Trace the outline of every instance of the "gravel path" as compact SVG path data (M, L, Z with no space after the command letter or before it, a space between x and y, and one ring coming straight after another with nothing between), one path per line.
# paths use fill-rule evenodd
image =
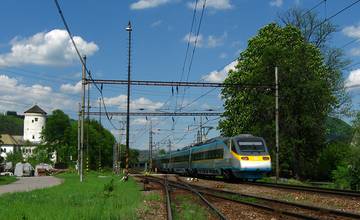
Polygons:
M19 177L17 181L14 182L7 185L4 185L0 186L0 195L4 194L5 193L9 193L18 192L29 191L37 189L45 188L61 184L63 182L61 179L51 176L44 176L42 177Z

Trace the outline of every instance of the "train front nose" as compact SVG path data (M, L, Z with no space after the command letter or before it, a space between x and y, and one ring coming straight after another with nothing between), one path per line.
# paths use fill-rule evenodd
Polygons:
M271 161L269 156L248 156L246 157L241 157L239 161L240 165L240 169L237 175L239 178L256 180L260 178L265 174L271 171Z

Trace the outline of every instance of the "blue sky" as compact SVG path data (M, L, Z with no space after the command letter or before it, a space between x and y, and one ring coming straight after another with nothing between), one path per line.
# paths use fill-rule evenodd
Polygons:
M144 80L180 81L187 43L186 38L189 32L193 11L193 0L149 0L119 1L112 0L102 1L89 0L83 1L59 0L61 6L81 53L88 55L88 66L95 78L108 79L126 79L127 69L127 33L124 29L130 19L133 27L132 79ZM80 100L80 79L81 65L75 55L53 1L1 0L0 25L1 29L0 42L0 82L4 85L0 89L0 111L13 110L21 113L36 103L49 112L57 108L62 109L73 118L76 118L77 104ZM248 39L255 35L258 29L269 23L277 20L277 14L293 7L308 9L322 1L308 0L208 0L202 23L189 81L220 81L226 76L225 72L235 63L231 63L247 45ZM175 126L171 117L161 118L152 118L154 129L154 142L171 140L177 148L195 141L196 125L201 119L192 117L175 119ZM132 109L144 108L148 111L173 111L176 101L181 103L182 95L172 97L171 88L132 87ZM331 20L338 27L340 32L335 33L330 43L334 47L340 47L354 39L360 39L360 2ZM203 111L209 109L222 111L222 102L219 96L219 90L191 88L186 91L182 105L188 105L183 111ZM149 118L136 117L132 119L131 143L134 148L144 149L148 147ZM109 111L124 111L126 95L126 87L105 85L104 94ZM328 17L355 1L349 0L339 1L328 0L314 10L323 18ZM360 84L360 64L343 73L348 85ZM355 63L360 61L360 43L356 42L344 48L346 56ZM100 97L96 90L91 90L92 110L97 111L96 100ZM208 125L216 127L217 123L216 117L202 118ZM103 118L103 124L119 137L118 132ZM113 122L118 128L124 118L113 117ZM354 109L358 108L358 97L353 89ZM209 137L219 135L215 128L209 132ZM198 23L201 9L197 11L196 28ZM196 101L192 101L205 93L208 93ZM199 0L200 7L204 0Z

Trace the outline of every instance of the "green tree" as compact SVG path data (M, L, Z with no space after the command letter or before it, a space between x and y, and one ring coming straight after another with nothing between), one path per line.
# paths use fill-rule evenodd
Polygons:
M129 166L131 167L138 163L139 161L139 151L135 149L130 148L129 151ZM121 166L123 168L125 168L125 158L126 146L122 144L120 146L121 156L120 154Z
M16 163L21 162L25 161L24 160L22 153L20 150L14 150L13 152L7 153L6 160L8 162L12 162L13 166L14 168L16 164Z
M47 151L48 155L56 151L57 153L58 162L62 162L68 164L70 164L77 160L78 154L77 145L78 147L78 122L69 118L65 113L60 110L55 110L48 118L42 134L43 136L43 142L41 148ZM90 120L84 122L84 167L88 159L90 169L97 169L100 163L104 167L112 167L112 149L115 139L112 134L95 120ZM45 159L46 155L41 151L39 151L40 155L36 155L39 157Z
M0 134L23 135L23 119L11 115L9 116L4 115L0 115Z
M317 13L312 11L308 12L300 8L292 8L279 15L280 23L282 25L291 25L298 28L301 32L305 41L311 43L320 50L324 58L324 63L331 72L332 81L337 90L332 90L338 99L338 104L333 106L332 112L336 115L340 114L349 115L351 114L351 99L348 93L344 87L344 80L342 72L351 62L346 58L342 49L332 47L329 43L334 33L339 31L337 27L330 20L324 21L324 18L319 17Z
M163 149L160 149L158 153L160 155L165 155L166 153L167 152Z
M338 187L342 188L346 188L356 190L360 190L360 134L359 136L360 128L360 112L358 112L357 116L353 122L354 136L350 147L347 154L344 156L342 161L338 164L337 169L332 172L335 183Z
M43 141L43 145L45 145L49 153L56 152L57 161L60 162L65 162L65 163L69 161L69 155L67 154L70 144L70 138L69 140L71 126L70 119L63 111L59 110L54 110L50 116L46 119L45 127L42 132Z
M325 142L326 129L324 125L327 116L334 106L339 102L334 92L336 86L332 79L332 73L324 63L320 50L310 43L305 41L299 29L289 25L284 27L274 24L270 24L259 30L256 36L249 40L247 49L241 53L235 71L230 71L225 83L274 85L274 70L276 65L279 69L279 99L280 107L279 111L280 121L280 157L281 169L299 178L316 177L316 172L317 157ZM273 156L274 154L275 138L275 95L272 89L251 88L228 86L222 90L222 97L225 102L224 119L219 122L219 127L223 135L228 136L244 133L250 133L264 137L270 147Z
M51 159L50 159L52 154L48 152L45 146L41 145L34 149L34 150L32 155L28 158L27 157L27 161L35 167L37 165L41 163L53 164L52 163Z

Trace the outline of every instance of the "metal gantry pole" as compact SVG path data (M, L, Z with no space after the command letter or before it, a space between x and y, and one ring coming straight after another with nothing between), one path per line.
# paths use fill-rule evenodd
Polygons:
M81 132L80 137L81 135L80 142L80 182L83 182L83 158L84 140L84 125L85 107L85 98L86 92L85 94L86 74L86 66L85 68L86 62L86 56L83 57L84 61L84 62L82 66L82 93L81 116L81 129L80 127Z
M275 110L275 114L276 132L276 183L278 182L279 178L279 140L279 109L278 96L279 98L278 89L278 67L275 67L275 104L276 102Z
M150 121L149 136L149 170L151 173L152 169L152 154L153 138L152 123L151 118Z
M81 142L80 144L81 140L81 124L80 126L81 120L81 105L79 102L78 109L78 139L77 156L77 169L79 176L80 174L80 150Z
M86 172L89 172L89 135L90 117L90 113L89 115L90 109L90 84L87 84L87 93L88 91L87 100L87 110L86 127Z
M100 111L99 118L99 122L100 126L102 126L101 117L101 96L99 99L99 113ZM99 171L101 171L101 145L99 145Z
M129 165L129 142L130 122L130 114L129 116L130 108L130 86L131 76L130 78L131 70L131 38L132 28L130 20L126 29L126 30L128 33L128 76L127 95L127 111L126 138L126 147L125 158L126 156L125 163L125 174L126 178L127 178L129 170L128 171Z

